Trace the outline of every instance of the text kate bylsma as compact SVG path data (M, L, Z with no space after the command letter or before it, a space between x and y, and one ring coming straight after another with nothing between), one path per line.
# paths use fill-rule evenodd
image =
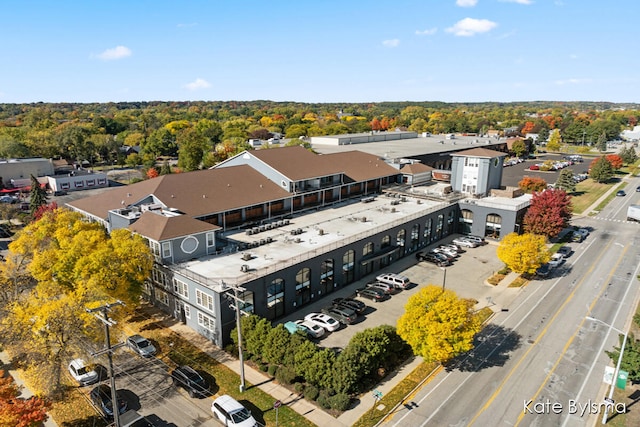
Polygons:
M533 402L533 400L525 400L523 404L523 412L526 414L535 414L539 415L546 414L576 414L580 416L595 414L601 414L607 411L621 414L626 412L626 403L597 402L590 400L582 402L574 400L569 400L565 403L557 401L548 400L537 402Z

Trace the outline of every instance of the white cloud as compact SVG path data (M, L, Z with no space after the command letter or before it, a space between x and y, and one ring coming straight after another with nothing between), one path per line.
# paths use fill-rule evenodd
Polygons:
M416 35L423 36L432 35L436 33L437 32L437 28L434 27L434 28L422 30L416 30L415 33Z
M477 4L478 0L456 0L456 5L460 7L473 7Z
M382 42L383 46L393 48L397 47L400 43L400 40L398 39L388 39L390 40L385 40Z
M530 5L534 3L534 1L532 0L500 0L498 1L510 3L515 3L525 5Z
M201 78L197 78L196 80L185 85L185 86L188 90L193 91L201 89L205 89L211 87L211 84L205 80Z
M464 18L456 23L451 27L446 29L445 31L452 33L457 36L472 36L479 33L484 33L490 31L498 25L495 22L485 19Z
M97 55L98 58L105 61L122 59L128 57L132 55L132 51L128 48L124 46L117 46L114 48L107 49L101 53Z
M556 80L555 83L557 85L578 84L582 84L591 83L592 81L591 79L585 78L570 78L568 79L560 80Z

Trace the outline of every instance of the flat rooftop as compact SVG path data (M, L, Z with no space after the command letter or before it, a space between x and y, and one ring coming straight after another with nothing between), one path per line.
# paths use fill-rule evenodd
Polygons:
M226 254L204 257L173 266L188 277L195 275L199 282L203 282L215 290L222 290L220 281L230 284L241 284L326 253L340 247L376 234L405 222L412 218L416 218L455 203L455 201L443 197L438 201L434 196L430 201L425 195L434 195L438 186L424 186L411 189L416 196L389 193L342 202L319 210L314 210L292 217L288 224L255 234L248 235L246 230L230 231L223 233L223 237L231 241L247 243L263 240L272 241L250 249ZM409 240L410 230L406 232Z
M477 147L482 147L492 149L492 146L506 143L506 138L498 139L491 137L467 136L460 136L456 135L454 139L447 139L445 134L422 137L382 141L376 142L358 143L341 145L319 144L312 143L313 150L321 154L328 154L348 151L357 150L376 155L384 159L407 158L421 156L426 154L443 153L447 153L453 151L460 151Z

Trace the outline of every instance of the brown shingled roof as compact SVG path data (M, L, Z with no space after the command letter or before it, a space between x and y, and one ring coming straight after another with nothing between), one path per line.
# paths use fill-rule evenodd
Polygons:
M336 168L343 171L345 175L357 182L390 176L398 175L399 171L382 160L378 156L360 151L355 150L344 152L321 155L320 157L323 163L332 165Z
M221 227L194 219L186 215L182 215L171 217L148 211L141 214L140 218L136 222L129 226L129 229L134 232L157 241L160 241L192 234L213 231Z
M451 153L451 156L479 157L486 157L491 158L498 157L502 156L503 157L507 155L506 153L485 148L472 148L472 149Z
M406 164L401 167L401 172L404 174L418 174L428 172L434 170L434 168L426 165L422 163L414 163L412 164Z
M287 147L264 149L251 151L252 155L281 173L291 180L296 181L324 176L331 175L342 172L340 168L330 163L321 161L320 156L313 153L301 146L291 146Z
M197 217L247 206L251 206L274 200L278 200L288 197L289 193L250 167L242 165L224 168L166 175L126 186L113 188L95 196L68 202L70 206L100 218L106 218L109 210L121 208L141 201L150 195L154 196L168 207L176 209L191 217Z

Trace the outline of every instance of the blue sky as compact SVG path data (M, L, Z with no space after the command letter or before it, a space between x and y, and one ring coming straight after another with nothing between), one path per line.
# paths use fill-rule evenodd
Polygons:
M217 100L260 100L312 102L377 102L388 101L501 102L538 100L640 102L640 56L637 51L637 0L382 0L284 0L259 1L191 0L175 1L159 0L80 0L3 0L0 30L0 103L47 102L89 102Z

